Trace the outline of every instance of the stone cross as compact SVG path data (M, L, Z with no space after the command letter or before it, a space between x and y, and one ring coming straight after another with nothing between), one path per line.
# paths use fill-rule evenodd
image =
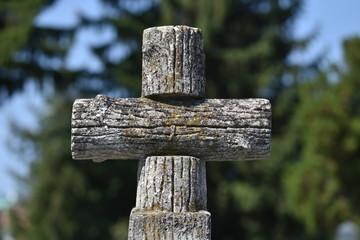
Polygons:
M72 117L72 155L74 159L92 159L97 162L109 159L139 159L136 205L130 214L129 239L210 239L210 214L207 210L205 161L230 161L263 159L269 156L270 150L271 126L271 106L267 99L205 99L204 53L201 33L200 29L183 26L166 26L146 29L143 35L143 45L142 96L138 98L110 98L99 94L95 99L78 99L74 102Z

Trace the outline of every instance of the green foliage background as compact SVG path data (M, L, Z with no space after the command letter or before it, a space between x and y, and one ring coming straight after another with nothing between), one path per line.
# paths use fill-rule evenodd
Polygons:
M179 0L146 1L142 0L101 0L108 12L102 19L93 19L83 16L78 25L66 29L43 27L32 23L36 15L57 1L24 0L20 1L13 0L0 3L1 10L0 15L0 92L5 100L15 92L21 90L27 81L37 81L40 85L50 81L56 90L48 101L50 111L43 114L41 128L38 133L24 132L22 137L36 145L38 157L32 161L29 183L30 198L25 200L29 221L25 223L17 220L14 215L13 234L17 239L126 239L128 216L135 203L136 175L137 162L127 161L110 161L99 164L85 161L72 161L70 153L70 132L71 104L75 98L92 97L101 92L111 94L125 88L128 96L139 96L141 81L141 42L143 29L157 25L184 24L201 28L203 32L206 56L207 97L237 98L264 97L271 99L273 110L272 157L264 162L207 163L209 210L212 214L213 230L213 239L331 239L337 224L349 219L359 223L359 203L360 193L355 183L359 182L359 177L360 103L359 87L360 39L355 37L344 42L346 69L335 66L319 71L316 64L300 66L292 64L288 57L294 50L306 47L308 39L293 39L292 28L304 2L300 0L221 0L201 0L197 1ZM63 64L77 32L85 28L99 28L111 25L117 36L115 41L96 47L92 50L104 65L103 71L69 70ZM117 43L127 45L127 56L117 61L112 60L109 54ZM291 78L291 83L286 85L284 79Z

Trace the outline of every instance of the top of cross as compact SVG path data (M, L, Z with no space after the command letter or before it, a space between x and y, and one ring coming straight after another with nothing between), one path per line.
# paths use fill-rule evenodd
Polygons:
M186 26L164 26L146 29L143 34L143 45L142 50L143 54L142 87L142 96L152 98L205 98L205 56L203 52L203 42L200 29Z

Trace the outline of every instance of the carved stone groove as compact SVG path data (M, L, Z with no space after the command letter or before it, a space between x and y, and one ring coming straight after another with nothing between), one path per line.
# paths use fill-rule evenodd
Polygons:
M136 209L144 211L159 211L182 212L192 212L206 209L206 183L205 162L197 158L186 156L152 156L141 160L139 164L139 176L136 203Z

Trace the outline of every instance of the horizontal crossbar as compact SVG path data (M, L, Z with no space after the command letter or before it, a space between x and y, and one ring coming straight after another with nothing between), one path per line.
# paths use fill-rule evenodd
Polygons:
M107 159L137 159L151 155L186 155L198 157L204 160L213 161L253 160L266 158L270 152L271 124L271 105L267 99L213 99L177 101L173 100L156 101L145 98L110 98L100 95L94 99L79 99L74 102L72 118L72 155L74 159L91 159L100 161Z

